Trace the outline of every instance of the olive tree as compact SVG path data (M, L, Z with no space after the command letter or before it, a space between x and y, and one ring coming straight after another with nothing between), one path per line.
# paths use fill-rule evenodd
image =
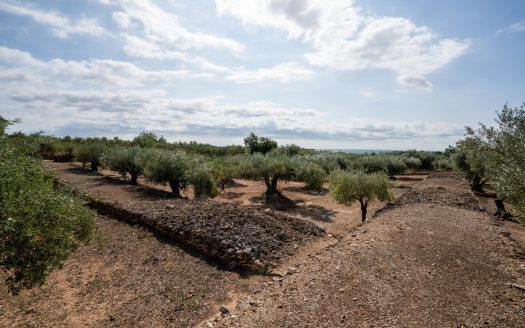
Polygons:
M77 146L74 150L74 156L77 161L81 162L84 169L86 163L90 162L91 168L92 171L97 172L100 165L100 158L104 150L104 146L100 143L91 143L87 144L81 144Z
M142 149L136 146L127 149L123 147L117 146L108 149L104 151L101 158L101 162L110 169L118 172L124 176L129 173L130 177L130 184L137 184L138 176L143 173L143 167L140 158L141 153Z
M244 139L245 146L248 154L252 154L257 153L265 154L277 148L278 146L277 142L269 138L265 137L259 137L252 133Z
M255 154L248 157L244 163L243 172L243 176L254 179L262 179L267 187L265 194L268 196L274 194L280 193L277 188L279 180L289 180L295 176L295 161L286 156L269 154L267 155Z
M486 182L485 175L486 177L486 168L487 160L486 153L487 149L480 140L468 136L464 139L459 141L456 146L456 151L452 156L453 167L458 170L470 184L471 190L481 192L483 186Z
M210 164L205 162L201 159L194 159L191 164L192 164L186 171L184 176L185 182L186 180L189 185L193 186L195 197L198 198L204 196L215 197L217 194L217 189L215 179L212 173L212 169Z
M374 200L387 201L391 199L392 195L389 190L390 181L387 175L383 172L369 173L359 170L352 172L338 170L331 173L329 177L329 183L330 193L336 202L349 206L355 201L359 201L361 210L361 218L363 222L366 220L367 210L369 203Z
M502 199L508 201L516 210L521 217L525 216L525 103L519 107L512 108L506 104L501 111L497 112L496 127L483 125L483 124L476 130L467 127L467 133L465 138L462 142L478 145L475 149L467 148L469 151L468 155L478 151L479 156L473 161L471 157L467 156L467 162L471 167L477 164L477 159L482 159L483 167L486 176L494 182L494 187L497 193L500 198L497 202L498 210L504 212Z
M180 191L186 188L187 184L186 176L186 172L190 167L190 159L185 152L176 152L159 149L147 149L141 153L139 161L144 169L144 176L149 180L156 183L162 183L167 182L175 196L180 197Z
M297 167L297 173L296 175L299 180L304 182L307 188L317 190L321 190L324 182L325 182L327 175L326 171L319 165L313 162L306 160L299 160Z
M212 173L220 187L220 191L224 191L226 183L231 180L239 174L240 168L241 158L237 156L225 156L214 158L211 164Z

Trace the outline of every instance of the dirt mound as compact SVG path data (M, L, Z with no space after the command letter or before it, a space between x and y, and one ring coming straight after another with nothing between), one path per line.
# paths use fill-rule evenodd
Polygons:
M388 203L386 206L379 210L373 215L375 217L391 209L412 204L425 203L466 209L470 210L483 212L486 211L486 207L480 204L476 197L469 191L447 188L439 186L435 187L431 187L413 188L407 191L392 203Z
M298 247L314 237L321 236L325 233L323 228L307 221L269 210L244 206L233 203L220 203L209 200L190 201L177 199L164 201L139 203L125 207L121 205L92 200L91 205L106 215L132 222L140 222L180 242L200 251L208 256L222 260L232 266L240 266L261 269L269 265L286 255L291 253Z

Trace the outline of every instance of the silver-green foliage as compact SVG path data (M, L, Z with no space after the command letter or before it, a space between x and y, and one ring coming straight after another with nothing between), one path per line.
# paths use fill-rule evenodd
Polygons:
M213 177L211 165L207 163L201 159L193 159L190 168L186 170L184 177L185 181L190 185L193 186L194 192L197 198L204 196L215 197L217 194L217 188L214 176Z
M321 190L324 182L326 181L327 175L326 171L319 165L313 162L309 161L301 160L297 166L297 177L299 180L304 182L307 187L313 189L317 190Z
M149 180L156 183L163 183L167 182L175 195L180 196L180 191L187 187L186 172L190 166L190 158L183 152L176 152L159 149L146 149L139 155L139 163L144 167L144 176Z
M330 193L336 202L349 206L355 201L359 201L361 206L362 221L366 220L366 213L369 202L378 199L381 201L386 201L391 199L392 195L389 190L390 183L388 175L383 172L367 173L361 170L350 172L338 170L331 173L329 177L329 183Z
M128 148L117 146L105 150L101 157L102 164L112 170L118 172L123 175L129 174L131 183L136 185L138 176L143 173L143 167L140 159L142 148L136 146Z
M467 128L467 134L465 140L473 140L473 143L480 145L477 149L472 152L479 151L479 156L483 159L485 175L489 178L494 181L494 186L499 196L509 202L517 211L521 217L525 217L525 107L524 103L521 107L515 108L505 105L501 112L498 111L496 121L498 127L487 126L482 124L478 130ZM476 161L471 162L467 157L467 161L471 165L477 165Z

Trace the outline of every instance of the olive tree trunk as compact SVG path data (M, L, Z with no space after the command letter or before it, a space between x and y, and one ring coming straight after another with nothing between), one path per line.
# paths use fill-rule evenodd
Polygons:
M361 214L362 222L365 222L367 213L367 210L368 202L363 199L364 198L359 198L360 205L361 209Z
M180 183L179 179L173 179L175 180L170 180L169 183L171 189L174 195L179 198L180 196L181 198L180 191Z

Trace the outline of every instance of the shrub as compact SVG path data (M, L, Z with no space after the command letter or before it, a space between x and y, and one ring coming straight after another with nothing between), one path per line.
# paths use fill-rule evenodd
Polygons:
M16 293L22 288L29 288L43 283L50 272L55 269L60 267L80 242L88 240L94 228L94 214L83 206L82 202L71 196L53 189L53 177L45 171L40 161L20 153L8 146L4 139L0 136L0 264L7 272L7 283L12 292Z
M127 174L130 174L130 184L137 184L137 180L139 175L143 173L143 168L140 162L140 156L142 149L136 146L128 149L121 147L115 147L105 150L101 158L101 162L110 169L118 172L124 176Z
M359 201L361 209L361 216L363 223L366 219L368 203L378 198L381 201L391 200L392 196L388 189L390 184L388 176L382 172L368 174L361 170L349 172L339 170L331 173L329 177L329 183L330 193L336 202L349 206L355 201Z

